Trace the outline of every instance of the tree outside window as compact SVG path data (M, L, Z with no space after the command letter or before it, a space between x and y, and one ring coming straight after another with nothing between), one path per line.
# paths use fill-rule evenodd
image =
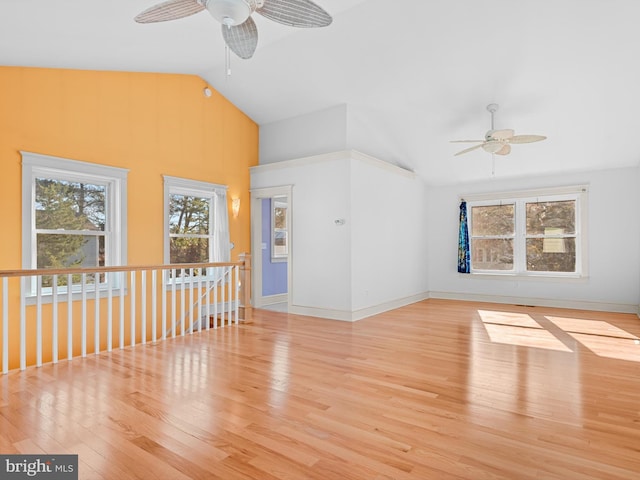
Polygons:
M37 269L52 268L96 267L105 265L105 238L104 234L106 217L105 205L106 187L102 185L74 182L49 178L36 178L35 218L36 224L36 247ZM43 277L43 287L52 287L52 276ZM67 285L66 276L58 276L58 286ZM73 283L80 282L79 275L73 275ZM94 283L94 278L90 274L89 283Z
M211 198L207 198L171 193L169 207L170 263L209 263L210 255L209 249L210 233Z

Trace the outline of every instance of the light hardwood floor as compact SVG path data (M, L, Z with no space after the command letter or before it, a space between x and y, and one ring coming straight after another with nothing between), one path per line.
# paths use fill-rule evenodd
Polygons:
M257 310L252 323L180 338L156 345L147 345L0 376L0 453L78 453L81 479L253 479L257 480L506 479L640 479L640 344L640 319L633 315L436 300L428 300L352 324Z

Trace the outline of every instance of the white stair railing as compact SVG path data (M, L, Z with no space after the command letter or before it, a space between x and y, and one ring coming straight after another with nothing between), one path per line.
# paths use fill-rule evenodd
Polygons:
M241 262L94 268L0 271L1 291L0 365L3 375L16 368L23 370L32 365L39 366L49 362L58 363L61 357L71 361L73 357L100 353L191 334L196 332L239 324L241 307L248 314L250 293L241 290L241 285L249 286L250 259L244 255Z

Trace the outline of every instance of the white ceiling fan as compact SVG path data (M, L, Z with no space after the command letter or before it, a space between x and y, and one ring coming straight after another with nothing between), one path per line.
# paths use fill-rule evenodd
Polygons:
M499 107L497 104L488 104L487 109L491 114L491 129L486 132L484 140L455 140L450 143L478 143L478 144L458 152L454 156L464 154L480 148L489 153L500 155L508 155L511 151L511 145L537 142L546 139L546 136L538 135L515 135L514 130L508 129L494 130L494 115Z
M145 10L135 17L135 21L139 23L155 23L183 18L200 12L206 9L222 26L222 33L226 44L239 58L248 59L252 57L257 47L258 37L257 27L251 15L256 12L269 19L285 25L303 28L323 27L331 24L332 18L326 11L310 0L168 0Z

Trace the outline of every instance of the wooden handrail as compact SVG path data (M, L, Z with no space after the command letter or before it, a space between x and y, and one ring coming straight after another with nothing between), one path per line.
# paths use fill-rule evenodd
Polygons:
M242 267L246 264L243 260L238 262L193 263L152 265L120 266L107 266L101 267L79 268L53 269L55 268L16 270L0 270L0 277L14 277L25 276L48 275L65 275L70 274L93 273L124 272L128 272L142 270L176 270L196 268L224 267L231 266L238 266Z

